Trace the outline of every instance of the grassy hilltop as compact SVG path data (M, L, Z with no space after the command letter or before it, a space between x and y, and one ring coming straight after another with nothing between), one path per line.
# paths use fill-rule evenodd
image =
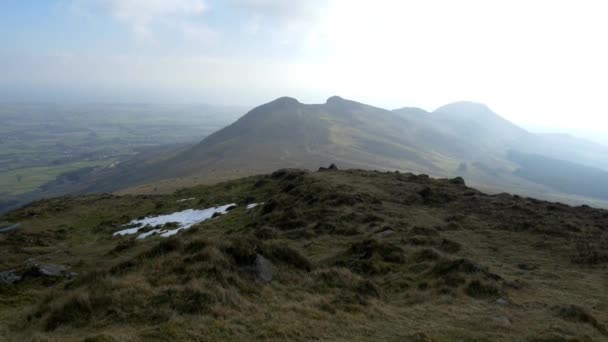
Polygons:
M608 211L558 204L504 194L487 195L467 187L461 179L433 179L423 175L353 170L312 172L289 169L218 184L184 189L169 195L92 195L44 200L0 216L4 225L20 223L18 228L0 235L0 272L10 271L21 280L0 285L0 335L9 341L252 340L316 339L321 340L468 341L505 340L556 341L608 339L608 272ZM154 237L136 241L135 235L115 237L111 235L133 219L193 208L206 208L235 202L238 206L226 214L201 223L170 238ZM52 276L42 274L41 264L66 268ZM249 203L264 203L252 209L245 209Z

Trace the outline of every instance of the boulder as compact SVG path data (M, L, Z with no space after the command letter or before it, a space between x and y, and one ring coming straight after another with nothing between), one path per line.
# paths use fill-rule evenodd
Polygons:
M329 167L325 168L326 167L321 167L317 170L320 172L329 171L335 171L339 170L335 163L331 163Z
M455 178L449 180L451 181L448 181L452 184L461 185L466 185L465 180L461 177L457 177Z
M73 272L69 272L69 268L67 266L56 264L35 264L25 271L22 277L47 277L51 278L66 277L71 277L77 274Z
M8 270L10 271L6 271L0 272L0 284L6 285L10 285L15 283L21 280L23 278L22 277L16 274L14 270Z
M256 254L252 264L245 267L244 270L252 276L255 280L266 283L271 281L273 277L273 266L271 262L260 254Z

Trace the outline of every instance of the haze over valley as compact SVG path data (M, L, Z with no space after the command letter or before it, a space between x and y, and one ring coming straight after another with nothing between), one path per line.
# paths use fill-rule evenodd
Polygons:
M604 95L608 76L608 7L604 1L390 0L8 0L0 2L0 341L419 341L604 341L608 339L608 106Z

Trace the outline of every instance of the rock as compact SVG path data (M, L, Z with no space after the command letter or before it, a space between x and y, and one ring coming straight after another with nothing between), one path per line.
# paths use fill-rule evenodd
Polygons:
M9 285L13 284L21 280L23 278L22 277L16 274L14 270L10 270L8 271L0 272L0 284Z
M497 304L502 305L508 305L509 303L509 301L503 298L498 298L496 301Z
M251 266L249 266L249 270L252 274L256 280L263 282L270 282L273 277L273 266L271 262L260 254L256 254L255 260Z
M57 264L36 264L29 268L23 275L24 279L26 277L68 277L75 276L77 273L67 271L70 269L66 266Z
M451 184L462 185L466 185L465 180L461 177L458 177L454 178L449 181Z
M394 230L393 230L389 228L377 233L376 236L380 237L381 238L385 237L394 233Z
M318 171L320 172L327 171L335 171L339 170L336 164L332 163L328 168L322 167L320 167Z
M41 265L38 267L39 271L42 275L52 277L56 277L61 276L67 273L68 269L66 266L55 264L47 264L45 265Z
M532 265L524 263L520 263L519 265L518 263L518 268L522 270L529 271L536 270L538 267L536 265Z

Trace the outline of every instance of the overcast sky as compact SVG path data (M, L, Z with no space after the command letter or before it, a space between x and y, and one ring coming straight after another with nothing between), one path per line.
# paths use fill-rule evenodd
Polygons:
M318 103L335 94L382 107L418 106L431 110L451 101L470 100L485 103L501 115L519 124L573 131L591 131L608 138L608 6L604 0L417 0L39 0L35 1L1 0L0 5L0 101L29 100L196 102L253 106L287 94L303 102Z

